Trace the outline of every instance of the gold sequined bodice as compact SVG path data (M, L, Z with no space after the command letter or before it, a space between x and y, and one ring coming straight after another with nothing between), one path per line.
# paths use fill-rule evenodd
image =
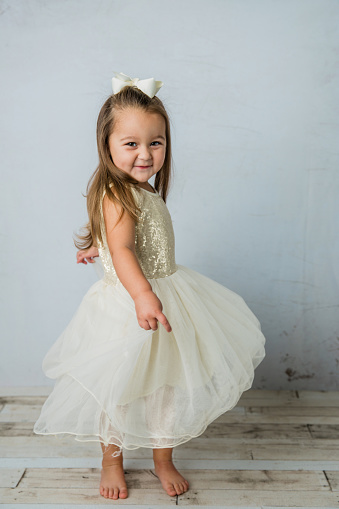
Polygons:
M164 201L158 192L153 193L142 188L130 186L141 211L138 221L135 226L135 247L136 255L142 270L146 278L161 278L172 274L178 269L175 260L175 240L171 216ZM98 247L99 253L104 269L104 281L109 284L116 285L119 281L118 277L113 264L112 259L107 242L106 233L101 200L100 207L101 216L100 221L101 231L103 239L103 243L98 241Z

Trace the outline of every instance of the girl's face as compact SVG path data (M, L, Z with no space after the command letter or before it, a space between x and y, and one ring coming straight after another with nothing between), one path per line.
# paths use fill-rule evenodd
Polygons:
M109 138L109 147L112 159L115 165L121 170L127 173L140 182L146 182L162 168L166 153L166 129L165 120L160 114L146 112L138 108L131 107L123 111L118 111L115 118L115 123L114 130Z

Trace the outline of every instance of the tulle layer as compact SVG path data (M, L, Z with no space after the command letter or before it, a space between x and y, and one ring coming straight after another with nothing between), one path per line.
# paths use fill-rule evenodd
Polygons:
M200 435L213 420L236 405L242 393L251 387L255 369L265 356L265 338L261 331L260 323L241 296L200 273L178 264L177 271L166 278L148 279L155 293L163 303L163 311L173 329L169 334L159 321L157 331L145 330L138 324L133 300L121 283L111 286L100 280L89 289L68 326L47 353L43 361L43 371L47 376L56 380L54 388L44 404L39 418L33 427L36 434L74 434L77 441L101 441L104 445L113 444L125 449L174 447Z

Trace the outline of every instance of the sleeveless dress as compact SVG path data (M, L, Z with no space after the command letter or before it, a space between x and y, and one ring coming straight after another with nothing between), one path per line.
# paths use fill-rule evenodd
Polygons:
M130 186L141 211L140 219L135 228L135 247L138 260L144 274L163 306L163 311L173 330L168 333L159 321L157 331L143 329L138 323L133 299L120 281L114 268L107 242L101 202L101 227L103 242L97 244L105 275L89 288L69 324L44 357L42 367L46 376L56 380L53 390L46 400L33 430L36 434L71 435L78 441L97 441L107 445L111 443L125 449L174 447L202 434L211 422L236 405L242 393L251 387L255 369L265 357L265 340L259 321L241 296L213 280L175 262L175 242L171 216L165 203L160 195L139 187Z

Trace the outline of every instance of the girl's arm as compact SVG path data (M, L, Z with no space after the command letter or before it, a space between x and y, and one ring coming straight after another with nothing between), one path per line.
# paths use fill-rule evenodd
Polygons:
M105 195L103 201L103 212L105 223L107 243L110 251L115 269L119 279L134 300L139 325L146 330L157 330L157 319L163 325L168 332L171 332L171 327L166 317L162 312L162 303L153 291L151 286L143 273L137 258L135 250L135 225L134 221L126 211L117 225L121 210L121 205L113 202Z

